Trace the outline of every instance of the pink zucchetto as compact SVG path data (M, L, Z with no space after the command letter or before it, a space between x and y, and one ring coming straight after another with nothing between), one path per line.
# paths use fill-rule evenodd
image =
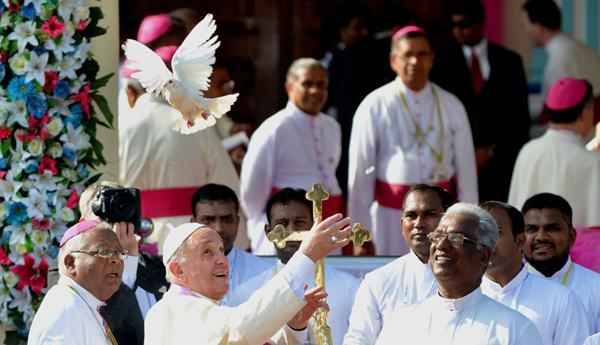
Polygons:
M425 34L425 32L421 27L414 25L409 25L403 27L399 29L393 34L392 39L394 41L398 40L410 33L420 33Z
M94 229L97 225L102 222L98 220L83 220L69 228L64 234L60 241L59 246L62 247L70 240L75 237L90 230Z
M561 111L569 109L579 104L586 96L588 92L588 84L584 79L566 78L562 78L554 83L549 90L546 99L545 104L546 108L556 111Z
M148 44L156 40L165 34L170 30L172 26L172 22L171 17L167 14L160 14L158 15L153 15L145 17L142 21L138 30L137 41L144 44Z
M162 60L168 64L170 64L170 62L178 47L179 46L172 45L168 45L170 46L162 46L158 48L155 49L156 54L160 56Z

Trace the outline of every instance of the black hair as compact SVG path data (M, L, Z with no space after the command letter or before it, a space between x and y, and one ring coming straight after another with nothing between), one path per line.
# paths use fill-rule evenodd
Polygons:
M281 204L286 205L292 202L297 202L304 205L312 211L312 202L306 198L306 191L302 189L296 189L285 187L270 197L266 205L266 214L269 225L271 222L271 210L275 204Z
M468 0L458 1L454 0L450 8L450 15L462 15L467 18L464 18L473 24L483 23L485 19L485 8L480 0Z
M336 19L336 24L338 29L347 28L350 24L353 19L358 18L363 20L366 26L368 18L368 7L356 4L352 5L343 6L339 12L337 12Z
M403 203L405 203L407 197L411 194L415 192L431 192L435 194L439 197L442 207L444 211L448 209L451 205L455 203L456 201L448 191L441 187L433 185L423 184L418 184L411 186L405 196Z
M580 102L579 102L574 106L565 110L555 110L549 109L545 104L543 110L543 114L549 118L551 122L556 123L572 123L576 121L581 115L584 109L587 104L593 97L593 88L591 84L586 80L585 81L587 89L585 95Z
M566 219L569 226L572 226L572 222L573 212L572 208L566 199L558 195L550 193L539 193L527 199L522 208L522 213L525 215L529 210L534 209L554 209L559 211Z
M499 209L504 210L508 215L510 219L513 237L515 237L520 234L524 233L524 228L525 226L523 214L516 208L511 205L504 202L496 201L486 201L480 205L484 210Z
M550 30L560 30L561 26L561 11L555 1L551 0L527 0L522 7L526 12L529 20L532 23L536 23Z
M224 185L211 183L203 186L198 189L194 194L191 201L192 213L195 218L196 212L195 208L198 203L207 202L233 202L238 210L239 208L239 201L235 192L230 188Z

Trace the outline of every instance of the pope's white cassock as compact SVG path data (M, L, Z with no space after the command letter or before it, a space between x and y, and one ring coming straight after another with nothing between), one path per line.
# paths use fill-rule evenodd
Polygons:
M600 332L600 274L599 274L573 262L569 259L566 264L549 279L559 283L573 291L582 303L590 322L591 333L595 333ZM528 272L544 277L544 275L536 270L531 265L527 265Z
M214 129L210 128L191 135L182 135L172 130L173 124L181 115L168 105L157 100L147 93L139 97L133 109L129 108L124 91L122 90L119 101L119 182L127 187L135 187L141 189L142 207L143 216L151 218L155 221L155 232L151 238L157 241L160 249L168 230L166 223L176 226L189 221L191 216L191 197L198 187L208 183L224 184L239 193L239 179L231 161ZM241 226L235 243L244 249L245 227L244 222L240 222Z
M236 307L221 306L218 302L175 284L168 291L159 302L152 307L145 320L145 345L193 344L214 345L238 344L251 345L262 345L271 339L270 343L283 344L297 344L294 332L286 324L304 305L304 286L314 274L314 263L302 253L297 253L277 275L261 288L246 302Z
M264 214L267 201L273 193L286 187L309 189L314 183L322 183L330 194L330 199L324 203L324 216L326 216L329 208L337 212L344 208L340 190L335 173L341 154L341 132L339 124L332 118L321 113L315 116L304 113L291 100L285 108L270 117L256 130L251 139L241 168L241 202L248 218L248 232L253 252L258 255L274 255L275 250L271 242L267 241L264 229L266 219Z
M509 203L520 209L528 198L538 193L547 192L559 195L566 199L573 208L573 221L574 225L589 226L600 225L600 214L597 207L600 203L600 154L586 150L584 139L572 131L549 128L542 137L532 140L524 146L518 156L513 173L509 196Z
M45 345L50 344L73 345L111 345L105 326L104 321L97 309L105 304L69 277L61 276L57 284L50 289L44 298L34 318L28 337L27 345Z
M333 343L335 345L342 345L346 333L348 329L348 322L353 302L359 283L358 279L350 274L326 266L325 273L326 282L325 283L328 295L327 300L330 310L328 314L328 323L331 328ZM234 292L231 301L232 305L238 305L246 301L256 291L267 283L283 266L281 262L278 262L277 267L271 270L264 272L253 279L242 285ZM296 335L295 338L301 340L301 344L317 344L312 331L308 331L304 339L301 339L301 334ZM309 328L314 330L314 319L309 320ZM314 279L311 279L309 286L314 286Z
M433 295L437 290L437 285L430 266L421 262L412 251L407 254L382 267L367 274L361 283L356 295L353 307L348 330L344 339L344 345L374 344L384 324L389 318L393 318L402 308L420 302Z
M394 318L385 323L376 344L381 345L388 345L397 344L403 339L409 340L410 344L461 345L542 345L541 337L534 324L521 314L497 302L482 294L479 287L469 294L459 299L452 300L443 298L436 293L421 303L406 307L396 314Z
M221 304L231 306L237 305L242 303L233 304L231 300L233 294L246 282L255 278L265 272L271 272L273 265L267 261L254 255L233 247L231 251L226 255L229 263L229 289L227 293L221 301Z
M487 296L524 315L534 323L542 337L543 345L580 345L590 333L589 320L579 299L573 292L557 283L529 273L525 267L507 284L503 287L491 280L485 275L482 280L481 290Z
M404 197L411 185L422 183L437 184L448 189L462 201L476 203L478 197L474 150L470 127L464 107L456 97L432 83L428 83L422 91L414 92L407 88L400 79L395 80L375 90L364 99L354 117L349 153L348 211L351 217L373 231L374 241L378 255L403 255L409 251L401 234L401 213Z
M600 345L600 333L595 333L597 334L592 335L587 338L583 344L584 345Z

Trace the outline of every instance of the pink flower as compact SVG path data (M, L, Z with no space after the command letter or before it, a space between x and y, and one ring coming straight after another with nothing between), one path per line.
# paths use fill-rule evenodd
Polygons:
M4 266L8 266L12 264L12 262L8 256L4 248L0 247L0 264Z
M59 76L58 72L54 71L46 71L45 74L45 78L44 91L49 94L53 93L59 80Z
M7 127L0 127L0 140L3 139L9 138L10 137L12 133L12 129Z
M80 90L76 95L72 96L72 99L80 102L83 110L85 112L87 119L89 119L91 114L90 113L90 97L91 87L89 83L88 83L80 89Z
M78 31L82 31L86 29L89 23L89 20L80 20L76 27L77 32Z
M78 206L79 198L79 197L76 191L72 191L68 198L66 206L72 209Z
M40 294L46 283L48 269L48 265L44 257L42 258L38 266L34 268L35 260L31 255L24 255L24 265L17 265L10 269L12 272L19 277L19 281L16 287L19 291L29 286L34 293Z
M0 179L3 180L4 180L4 179L7 174L7 172L5 171L0 171Z
M42 30L46 33L53 39L55 39L61 35L64 29L65 25L61 21L60 22L56 16L52 16L46 21L42 24Z
M51 172L53 176L58 174L57 161L53 159L48 156L44 156L41 160L41 161L38 168L38 173L42 174L47 170Z
M52 224L50 220L48 219L42 219L40 220L36 219L32 219L32 226L36 229L40 230L45 231L49 230Z

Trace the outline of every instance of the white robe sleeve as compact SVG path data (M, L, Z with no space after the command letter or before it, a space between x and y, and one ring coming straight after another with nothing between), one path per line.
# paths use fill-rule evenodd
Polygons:
M554 329L553 344L570 345L578 345L583 343L587 336L591 334L589 320L585 312L585 309L583 305L573 292L569 291L567 299L561 309L559 321L556 328Z
M478 203L478 192L477 177L474 147L471 130L464 106L456 98L452 105L453 116L453 134L452 136L454 152L454 165L456 170L458 189L458 199L463 202Z
M374 107L370 105L370 99L369 97L361 103L354 117L350 141L349 154L348 191L348 213L355 221L361 223L368 229L372 229L372 223L370 213L370 209L374 199L375 182L377 174L376 170L377 162L377 138L376 127L372 112Z
M524 170L528 166L526 158L523 149L525 146L521 149L514 166L509 191L508 203L512 205L518 209L521 209L528 195L524 195L528 192L528 188L522 188L521 184L523 180L522 174Z
M124 266L122 278L123 283L129 287L129 288L133 289L135 282L137 278L137 271L139 260L139 256L135 256L127 255L124 260Z
M374 344L382 328L382 317L378 309L376 297L370 285L370 282L367 276L361 283L356 293L355 300L350 317L348 330L344 338L344 345L363 345Z

